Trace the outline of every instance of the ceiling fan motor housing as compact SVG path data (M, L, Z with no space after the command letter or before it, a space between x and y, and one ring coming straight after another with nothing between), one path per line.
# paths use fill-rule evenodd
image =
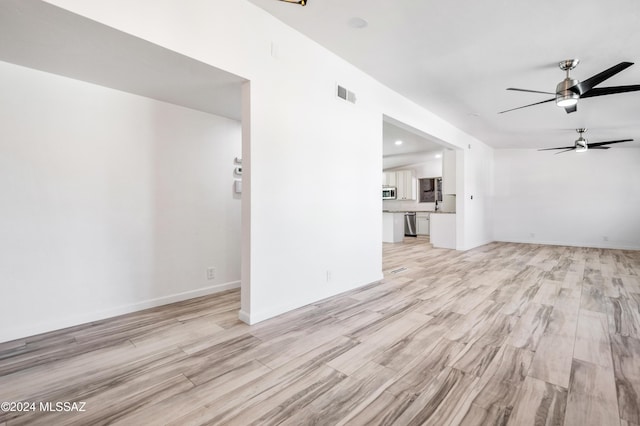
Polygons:
M579 139L575 141L575 148L576 152L583 152L587 151L588 147L588 145L587 140L586 140L581 137Z
M561 107L571 106L576 104L579 98L579 94L569 89L576 86L580 81L567 77L557 85L556 90L556 104Z

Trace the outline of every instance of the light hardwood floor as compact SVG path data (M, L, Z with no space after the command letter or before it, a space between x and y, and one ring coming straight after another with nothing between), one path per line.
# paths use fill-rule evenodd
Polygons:
M466 252L434 249L422 239L408 239L402 244L384 244L384 281L325 300L250 327L238 321L239 291L231 291L0 345L0 401L85 402L85 412L0 412L0 425L163 425L277 425L461 425L640 425L640 252L502 243L494 243Z

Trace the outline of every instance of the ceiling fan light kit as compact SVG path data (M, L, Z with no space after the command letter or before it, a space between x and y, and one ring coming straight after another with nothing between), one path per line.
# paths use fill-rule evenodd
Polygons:
M572 106L577 104L579 97L578 95L572 92L568 91L563 91L556 95L556 105L559 107L567 107Z
M578 140L575 141L575 149L577 153L579 153L586 152L588 149L588 145L587 140L582 137L582 135L581 135Z
M557 85L556 92L556 105L559 107L566 107L576 105L579 99L579 95L571 90L578 82L578 81L574 79L567 78L561 82Z

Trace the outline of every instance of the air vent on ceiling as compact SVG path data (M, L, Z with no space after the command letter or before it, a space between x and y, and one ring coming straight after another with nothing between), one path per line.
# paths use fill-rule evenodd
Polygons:
M356 96L355 94L344 87L339 85L337 85L337 97L347 101L354 104L356 103Z

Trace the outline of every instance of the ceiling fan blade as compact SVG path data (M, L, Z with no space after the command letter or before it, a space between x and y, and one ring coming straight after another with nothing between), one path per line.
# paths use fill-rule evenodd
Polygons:
M505 90L518 91L524 92L537 93L546 94L555 95L555 93L543 91L532 90L526 89L512 88L508 88Z
M633 65L633 63L629 62L622 62L579 83L570 89L581 96L591 90L597 85L610 78L616 74Z
M588 148L593 148L600 147L604 145L606 145L620 143L633 141L633 139L623 139L624 140L603 141L605 142L589 143L587 144Z
M555 101L555 98L551 98L553 99L550 99L535 103L519 107L503 111L502 111L497 114L500 114L516 110L532 106L553 101Z
M564 150L565 151L560 151L556 153L555 154L555 155L566 152L571 151L576 149L577 148L573 147L572 148Z
M575 149L575 146L570 146L572 147L558 147L554 148L538 149L538 151L555 150L564 149L568 150L573 149Z
M581 98L586 98L605 95L621 93L636 91L640 91L640 85L628 85L624 86L615 86L611 87L595 88L589 91L583 95L581 95Z
M577 111L577 103L573 105L565 107L565 110L567 114L572 113Z

